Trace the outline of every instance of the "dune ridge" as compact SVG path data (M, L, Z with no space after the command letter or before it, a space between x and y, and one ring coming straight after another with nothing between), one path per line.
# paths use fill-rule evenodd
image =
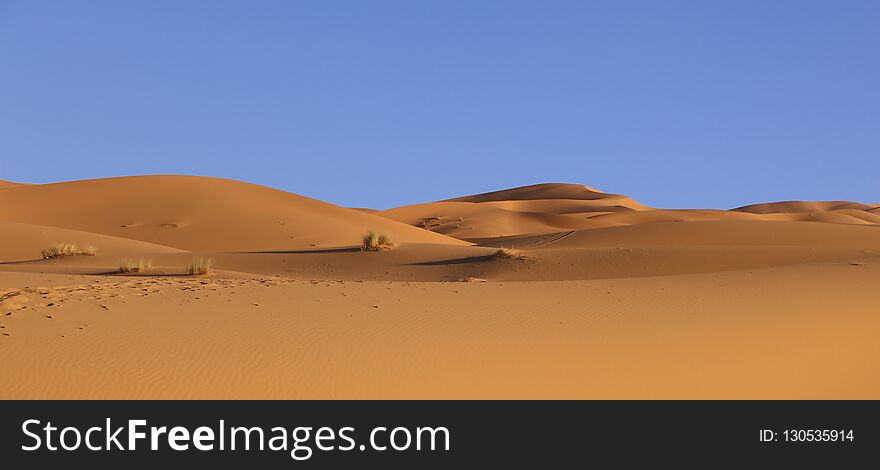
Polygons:
M778 202L748 205L733 209L733 211L746 212L758 214L783 213L809 213L826 212L847 210L858 211L867 211L876 210L880 205L875 205L865 204L847 201L782 201Z
M0 189L12 188L17 187L24 185L26 185L26 183L20 183L4 180L0 180Z
M4 203L0 208L0 220L65 228L126 238L193 251L247 251L297 249L325 246L357 245L360 235L371 229L388 232L402 243L430 243L463 245L467 243L380 217L267 187L225 179L188 176L161 175L109 178L7 188L2 195Z
M649 207L623 195L605 193L586 186L570 184L548 183L455 198L442 201L398 207L374 213L408 224L476 243L486 243L495 238L549 234L564 230L584 230L618 226L713 220L722 221L737 220L792 222L798 221L856 225L880 225L880 214L876 211L880 206L842 201L820 202L793 201L752 205L729 210L695 209L660 209Z

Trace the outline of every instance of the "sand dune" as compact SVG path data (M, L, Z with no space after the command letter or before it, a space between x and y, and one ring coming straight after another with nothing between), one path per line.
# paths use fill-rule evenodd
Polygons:
M391 209L378 213L384 216L413 226L426 228L431 231L466 240L516 235L530 233L540 233L583 228L588 228L590 224L587 219L571 215L511 210L493 205L461 202L438 202Z
M866 211L877 209L880 206L844 201L818 201L814 202L800 201L786 201L779 202L749 205L733 209L734 211L747 212L759 214L780 213L813 213L845 210Z
M630 225L713 220L794 221L858 225L880 225L880 215L876 210L878 206L851 202L787 202L753 205L732 210L686 209L675 210L650 208L625 196L605 193L585 186L568 184L542 184L451 199L444 201L406 206L373 213L407 224L476 243L487 243L508 237L549 234L565 230L581 230Z
M22 186L27 184L25 183L20 183L3 180L0 180L0 190L8 188L12 188Z
M122 238L87 232L51 227L11 222L0 221L0 262L39 260L42 250L59 243L72 243L82 246L90 245L96 248L101 255L120 255L125 256L161 253L181 253L185 251L174 248Z
M880 227L827 224L812 224L804 222L782 222L727 220L712 220L675 223L634 225L575 231L563 237L557 237L550 243L534 242L538 246L558 248L660 246L773 246L880 248Z
M880 398L876 359L879 327L876 290L880 278L880 212L877 205L842 202L781 202L724 210L651 208L627 197L569 184L536 185L381 211L344 208L282 191L225 179L150 175L30 186L0 181L0 353L4 358L0 398ZM392 250L365 253L354 247L369 228L391 233L401 244ZM40 250L59 241L98 247L96 255L39 260ZM185 267L194 255L214 258L217 270L209 276L185 276ZM115 273L121 258L152 258L154 268L136 275ZM494 256L501 246L519 251L513 259Z
M297 195L261 186L224 179L183 176L145 176L101 179L42 185L29 185L6 189L2 195L4 203L0 208L0 220L59 227L132 239L193 251L251 251L330 246L356 245L364 232L373 229L388 232L400 242L432 243L460 245L464 242L382 218Z
M586 186L569 184L542 184L451 199L444 201L400 207L377 213L401 222L465 240L551 232L563 229L580 229L600 226L593 219L603 215L647 210L647 207L625 196L600 192Z
M584 185L561 183L546 183L495 191L445 200L455 202L490 202L501 201L554 199L569 200L602 201L613 201L613 204L622 205L635 209L646 208L643 205L625 196L602 192Z

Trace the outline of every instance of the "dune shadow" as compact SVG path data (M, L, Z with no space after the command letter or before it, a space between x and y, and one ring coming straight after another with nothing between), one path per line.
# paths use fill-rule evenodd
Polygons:
M23 264L34 263L42 261L46 261L46 259L41 258L39 259L26 260L10 261L0 261L0 265L10 265Z
M101 276L128 277L200 277L183 273L156 273L152 272L136 273L120 273L119 270L113 270L111 271L90 273L86 275Z
M316 254L339 253L346 253L361 252L360 248L356 247L350 247L346 248L332 248L308 250L287 250L265 251L256 251L236 252L239 254Z
M409 266L442 266L451 265L470 264L488 261L493 255L474 256L462 258L443 260L425 262L413 263L409 264Z

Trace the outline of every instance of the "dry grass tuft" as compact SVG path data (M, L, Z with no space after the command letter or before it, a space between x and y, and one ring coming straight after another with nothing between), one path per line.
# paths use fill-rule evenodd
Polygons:
M480 283L487 282L487 280L483 278L469 276L459 279L459 282L472 283Z
M396 245L390 236L384 233L379 233L374 231L370 231L362 237L361 250L364 251L375 251L386 250L394 248Z
M213 273L214 260L211 258L196 257L192 259L187 267L186 272L187 275L207 275Z
M512 260L524 260L529 259L518 250L510 248L502 248L488 258L491 260L499 260L503 259Z
M81 247L73 243L59 243L51 247L42 250L41 253L43 259L59 258L69 256L93 256L97 253L97 249L93 246L88 245Z
M119 267L120 273L135 273L148 271L152 269L152 260L148 259L141 258L137 260L130 259L126 259L120 260Z
M490 260L507 259L527 260L529 257L525 255L520 251L512 248L501 248L500 250L496 251L493 255L489 257Z

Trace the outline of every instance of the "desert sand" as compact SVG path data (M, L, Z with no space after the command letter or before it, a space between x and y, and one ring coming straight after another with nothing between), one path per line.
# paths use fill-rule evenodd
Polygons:
M880 205L841 201L763 203L729 210L653 208L628 197L574 184L542 184L383 210L346 208L275 189L231 180L188 176L138 176L43 184L0 183L0 398L141 399L453 398L880 399L880 296ZM95 247L95 254L42 259L41 251L59 242ZM370 230L389 234L397 244L392 250L360 251L361 237ZM193 256L214 259L214 273L201 276L184 274ZM151 259L151 270L120 274L121 259Z

